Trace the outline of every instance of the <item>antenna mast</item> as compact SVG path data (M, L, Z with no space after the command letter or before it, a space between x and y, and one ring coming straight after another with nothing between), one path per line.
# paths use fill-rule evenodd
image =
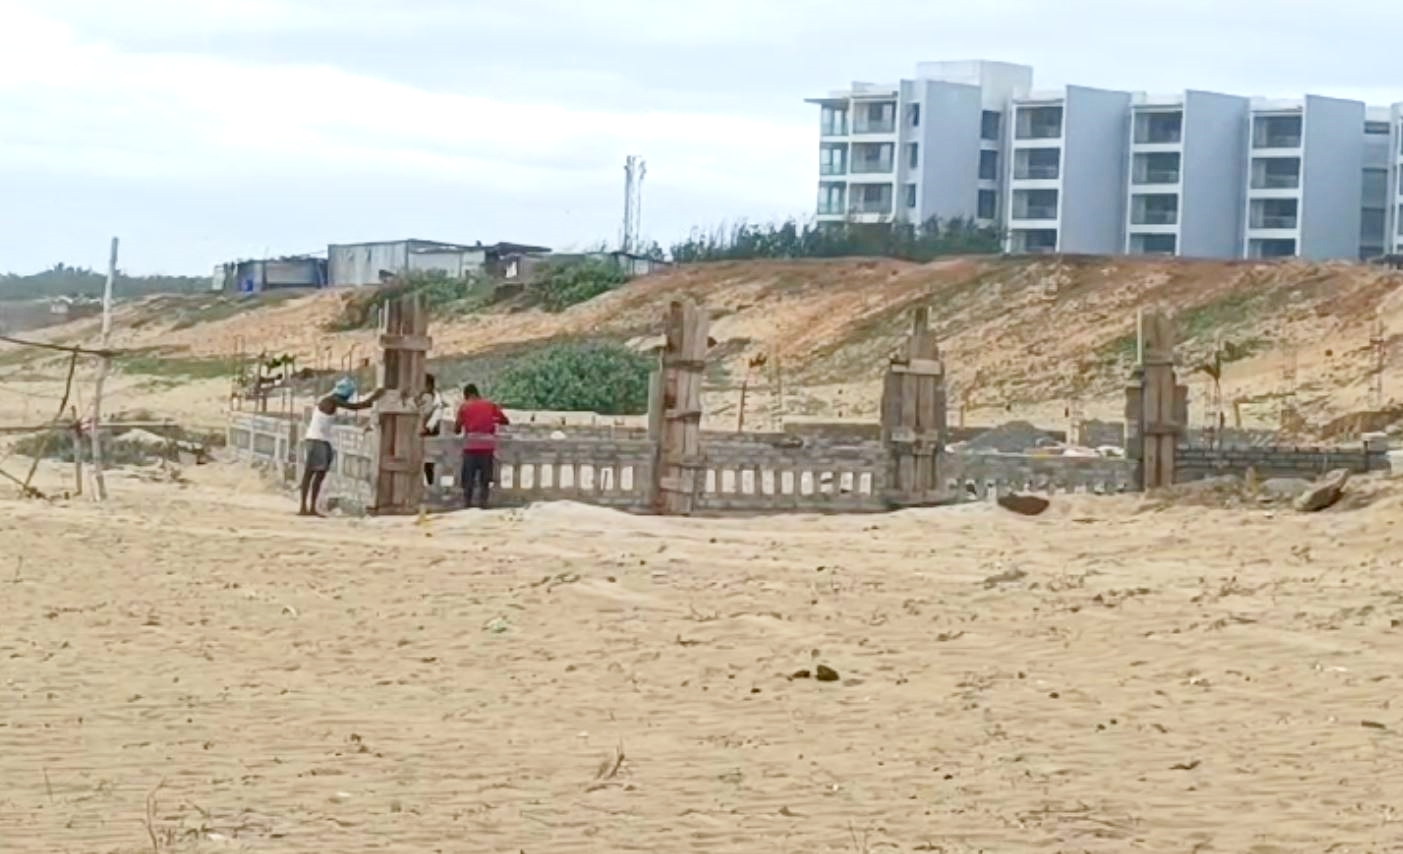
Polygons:
M623 223L620 244L621 251L628 253L637 251L641 240L642 190L643 181L646 175L646 162L638 155L628 155L624 165L625 176L625 193Z

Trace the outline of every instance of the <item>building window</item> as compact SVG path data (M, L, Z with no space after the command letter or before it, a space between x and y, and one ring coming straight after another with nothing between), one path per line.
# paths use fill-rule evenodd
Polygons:
M994 111L985 110L982 114L981 129L981 139L988 141L998 141L1000 138L1001 120L1001 113Z
M991 150L982 150L980 155L979 176L980 180L992 181L997 180L998 164L998 152Z
M905 186L905 200L907 208L915 208L917 204L917 185L913 183Z
M977 218L985 220L994 220L997 215L997 195L995 191L989 190L980 190L978 194L978 205Z
M919 162L919 151L918 144L911 142L908 146L908 165L910 169L917 169Z
M1372 135L1387 135L1390 131L1390 126L1388 121L1366 121L1365 126L1365 134Z
M909 106L910 122L911 127L919 127L920 123L920 104L913 104Z

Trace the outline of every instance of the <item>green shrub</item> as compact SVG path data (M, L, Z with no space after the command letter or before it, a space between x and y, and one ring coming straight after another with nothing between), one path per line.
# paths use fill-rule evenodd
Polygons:
M492 383L491 392L499 404L510 408L567 411L584 411L610 415L639 414L648 410L649 375L656 361L652 358L615 343L568 343L548 346L506 367Z
M540 295L542 306L548 311L557 312L615 289L628 281L628 275L616 266L605 262L592 260L578 263L548 265L536 289Z
M855 257L886 257L925 263L942 256L998 254L1002 248L1002 236L997 229L980 225L974 220L957 217L944 220L934 218L919 224L896 222L865 224L844 222L828 223L789 221L759 225L742 222L727 228L723 226L708 232L695 228L688 239L673 246L671 252L674 262L686 263L732 260Z

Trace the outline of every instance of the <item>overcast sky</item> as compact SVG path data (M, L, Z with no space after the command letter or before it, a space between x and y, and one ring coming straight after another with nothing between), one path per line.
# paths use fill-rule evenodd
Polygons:
M328 243L411 237L463 242L509 240L567 247L617 239L625 154L647 158L643 231L665 244L697 225L808 215L815 201L817 109L801 99L859 80L887 81L910 75L917 61L984 57L1032 64L1039 89L1069 83L1160 92L1197 88L1267 96L1338 95L1386 104L1403 99L1395 39L1403 29L1403 3L1390 0L990 0L498 0L0 0L0 270L31 272L59 261L101 267L111 234L123 237L123 266L132 272L205 273L221 259L319 250Z

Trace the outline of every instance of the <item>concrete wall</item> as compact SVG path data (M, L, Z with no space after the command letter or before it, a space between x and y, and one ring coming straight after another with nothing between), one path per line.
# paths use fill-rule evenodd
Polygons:
M1220 258L1239 258L1243 247L1244 210L1247 181L1247 135L1250 124L1250 99L1201 91L1190 91L1185 94L1184 128L1181 179L1179 255L1187 257Z
M1356 448L1246 447L1215 450L1201 447L1181 447L1176 450L1176 482L1189 482L1215 476L1232 475L1243 477L1250 468L1261 479L1284 477L1314 479L1334 469L1346 469L1357 474L1390 470L1387 449L1369 450L1362 445Z
M1361 102L1307 95L1304 116L1303 181L1300 208L1300 256L1314 260L1357 259L1360 247L1361 206L1365 109Z
M1114 254L1123 252L1131 99L1130 93L1068 85L1066 92L1061 174L1059 251L1065 253Z
M920 146L918 170L903 176L901 187L910 181L918 184L918 204L910 219L920 223L937 216L943 219L955 217L974 218L977 212L981 142L980 138L983 103L981 90L974 86L929 80L911 82L913 102L921 105L920 126L912 130L913 139ZM900 153L903 170L907 167L905 150Z

